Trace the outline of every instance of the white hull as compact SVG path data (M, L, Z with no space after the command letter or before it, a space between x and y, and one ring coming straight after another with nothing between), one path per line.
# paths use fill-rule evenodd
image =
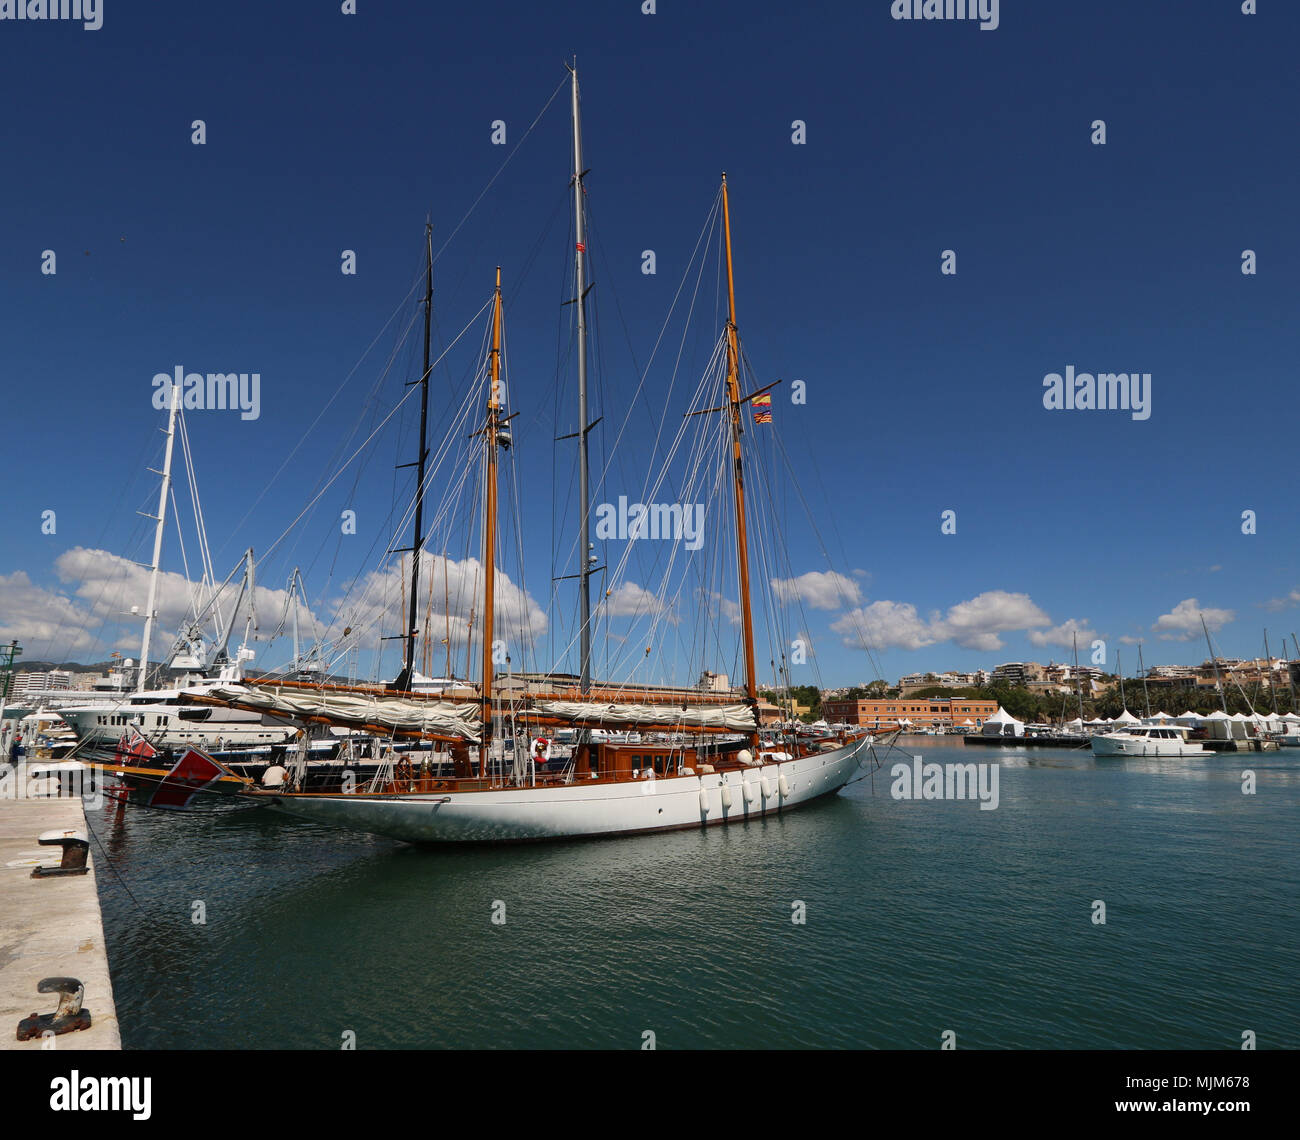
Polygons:
M1181 757L1210 755L1200 743L1169 740L1133 739L1115 735L1093 736L1091 743L1093 754L1100 757L1132 756L1137 757Z
M740 822L789 809L837 791L853 778L871 738L864 737L834 751L738 771L617 782L593 782L481 791L382 796L289 794L275 797L269 805L277 810L320 823L368 832L411 842L505 842L622 835Z

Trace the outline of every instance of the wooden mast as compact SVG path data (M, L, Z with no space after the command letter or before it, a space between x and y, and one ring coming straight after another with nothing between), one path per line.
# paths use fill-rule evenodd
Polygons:
M501 271L498 265L496 275L491 362L491 384L488 401L485 433L486 455L486 498L483 531L484 552L483 561L485 578L484 595L484 621L482 639L482 743L480 747L480 777L486 776L492 725L492 706L495 556L497 495L497 452L499 425L500 348L502 315L501 302Z
M740 598L745 655L746 695L758 724L758 709L753 628L751 608L741 438L741 398L739 384L739 342L736 316L727 181L725 171L721 177L729 308L727 327L727 384L731 415L732 445ZM761 742L757 728L751 734L751 743L757 750Z

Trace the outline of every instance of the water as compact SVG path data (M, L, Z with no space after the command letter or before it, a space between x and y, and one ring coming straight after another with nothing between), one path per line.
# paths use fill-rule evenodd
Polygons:
M984 812L974 802L894 801L887 769L817 804L763 822L641 838L483 849L423 849L254 812L183 814L110 806L91 813L104 919L123 1041L126 1048L337 1049L350 1031L358 1048L639 1048L650 1030L659 1048L937 1048L946 1029L962 1048L1236 1049L1249 1028L1262 1048L1300 1048L1300 752L1174 760L1095 760L1086 751L965 749L959 740L926 739L913 744L928 760L1000 763L1000 806ZM1258 795L1242 795L1240 772L1257 772ZM1092 922L1094 899L1106 902L1106 925ZM791 922L796 900L806 905L806 924ZM504 925L491 922L497 903L504 903Z

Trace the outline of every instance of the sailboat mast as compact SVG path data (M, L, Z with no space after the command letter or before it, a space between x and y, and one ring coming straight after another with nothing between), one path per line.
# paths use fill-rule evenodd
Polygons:
M727 384L731 415L733 470L735 493L738 569L746 675L746 694L757 718L757 695L753 627L751 608L744 491L744 478L741 448L741 398L739 384L739 346L736 313L727 181L725 171L721 177L729 309L727 328ZM759 743L759 736L756 730L750 736L755 748Z
M1123 675L1120 651L1116 649L1116 661L1121 697L1122 710L1127 713L1126 699L1124 694Z
M1273 712L1275 716L1278 712L1276 690L1271 662L1271 656L1268 644L1267 631L1265 628L1264 632L1265 660L1268 673Z
M176 420L180 405L181 384L173 382L171 390L171 400L163 469L161 473L161 480L158 511L155 517L156 525L139 669L136 692L145 691L151 639L154 621L158 578L167 504L171 482L171 470Z
M1201 615L1201 622L1207 643L1207 647L1210 652L1214 670L1216 685L1220 693L1222 710L1227 715L1226 700L1226 692L1223 686L1219 673L1217 661L1203 615Z
M1083 705L1081 681L1079 670L1077 646L1077 631L1073 635L1073 651L1076 682L1076 687L1078 698L1079 717L1082 722L1083 716Z
M410 691L413 672L414 647L415 649L420 550L424 540L422 525L423 502L428 451L426 442L427 434L428 386L430 367L431 315L432 305L432 223L426 223L426 289L424 298L425 318L421 388L421 404L418 448L416 489L410 601L404 669L395 687L402 691Z
M482 639L482 690L483 712L482 743L480 747L480 777L486 776L487 762L492 726L492 705L495 561L497 490L497 457L500 399L501 289L501 269L497 266L493 322L493 337L491 355L491 385L488 402L485 432L486 460L486 496L483 528L484 604L484 621Z
M579 481L581 540L579 554L580 608L580 692L589 692L591 683L591 622L590 577L593 560L590 527L588 432L586 293L586 244L581 133L578 79L576 66L570 67L573 135L573 180L575 227L575 300L577 308L577 334L579 413Z
M1139 670L1142 677L1144 694L1144 699L1146 714L1146 718L1150 718L1149 694L1147 684L1147 677L1144 665L1141 644L1139 641L1138 651L1139 655Z

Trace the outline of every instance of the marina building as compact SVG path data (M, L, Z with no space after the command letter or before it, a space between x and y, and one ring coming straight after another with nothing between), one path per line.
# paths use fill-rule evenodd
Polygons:
M905 720L918 727L961 726L969 719L975 727L980 727L986 719L997 712L997 701L977 699L939 697L931 698L912 698L901 697L851 700L823 700L822 711L826 721L889 730Z

